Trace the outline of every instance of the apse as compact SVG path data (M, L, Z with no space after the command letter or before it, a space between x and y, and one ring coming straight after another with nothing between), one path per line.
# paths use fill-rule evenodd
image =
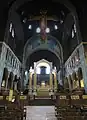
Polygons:
M60 62L57 56L53 53L47 50L39 50L31 54L28 58L26 62L26 69L29 69L31 65L33 68L34 66L34 62L36 62L42 59L44 59L50 62L52 62L52 63L55 68L55 65L58 71L60 67ZM46 68L46 73L49 73L49 67ZM38 72L40 73L40 68L38 68ZM41 66L44 66L44 62L43 65Z
M42 62L38 64L36 69L36 73L39 74L50 74L50 65L45 62Z

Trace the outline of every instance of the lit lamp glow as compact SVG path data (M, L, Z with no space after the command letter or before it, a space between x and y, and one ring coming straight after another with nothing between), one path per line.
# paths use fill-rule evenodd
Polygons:
M12 99L12 102L15 102L15 99Z
M58 26L56 25L54 27L56 31L58 28Z
M25 71L25 75L27 75L27 71Z
M40 33L41 29L39 27L36 29L36 33Z
M44 81L40 84L43 86L45 86L45 82Z
M80 60L76 59L76 63L77 62Z
M50 29L48 28L46 28L46 33L49 33L50 31Z
M28 29L32 29L32 27L33 26L29 25Z
M80 80L81 87L84 88L84 80L82 80L84 79Z

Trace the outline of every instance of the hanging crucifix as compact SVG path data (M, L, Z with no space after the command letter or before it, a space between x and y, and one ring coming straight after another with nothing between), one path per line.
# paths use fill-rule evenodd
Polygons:
M42 40L46 41L47 39L46 29L47 25L46 12L43 12L42 10L41 14L40 25L41 33L40 34L41 40Z

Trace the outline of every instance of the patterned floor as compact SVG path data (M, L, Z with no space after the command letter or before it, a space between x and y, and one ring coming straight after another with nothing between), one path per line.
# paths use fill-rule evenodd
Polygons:
M54 106L29 106L25 107L27 108L27 118L26 116L27 119L25 120L57 120L55 117L55 113Z

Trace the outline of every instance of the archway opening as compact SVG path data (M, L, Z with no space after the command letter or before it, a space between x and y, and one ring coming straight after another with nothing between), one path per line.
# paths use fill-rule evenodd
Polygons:
M14 78L13 88L16 92L18 89L18 85L17 87L18 81L17 75L15 75Z
M77 69L79 70L77 71L78 77L80 88L84 88L84 82L83 77L82 68L81 67Z
M50 62L52 62L52 68L53 70L56 66L56 71L58 72L60 68L60 61L56 55L51 52L47 50L39 50L31 54L28 58L26 62L26 70L24 71L29 71L30 67L32 66L33 69L34 67L34 62L38 62L40 60L44 59ZM50 69L49 64L45 63L42 63L38 64L37 72L40 74L37 74L38 80L39 78L39 76L44 76L44 75L40 75L41 71L40 73L41 70L47 74L45 74L47 81L49 81L50 77L49 79L50 75ZM57 78L57 77L56 75L56 79L54 75L53 73L52 75L53 83L54 81L54 77L56 80ZM27 79L28 80L24 82L28 85L29 84L29 80ZM34 79L34 72L33 74L32 79ZM41 66L42 66L44 67L40 69ZM33 82L32 80L32 84L33 86Z
M6 68L4 68L2 80L1 86L2 88L6 88L6 86L8 78L8 69Z
M77 88L79 88L78 78L77 77L76 72L73 72L72 75L73 86L73 90Z
M66 91L69 90L69 84L67 76L64 80L64 88Z
M70 90L74 89L73 88L73 82L71 74L70 76L69 74L68 78L70 85Z
M13 72L10 72L10 74L8 80L8 89L12 88L13 86Z
M57 56L50 51L48 50L40 50L36 51L29 56L26 62L26 69L29 70L30 66L34 67L34 64L33 63L38 61L42 59L44 59L48 61L53 63L53 66L56 66L57 70L57 72L60 68L60 61Z

